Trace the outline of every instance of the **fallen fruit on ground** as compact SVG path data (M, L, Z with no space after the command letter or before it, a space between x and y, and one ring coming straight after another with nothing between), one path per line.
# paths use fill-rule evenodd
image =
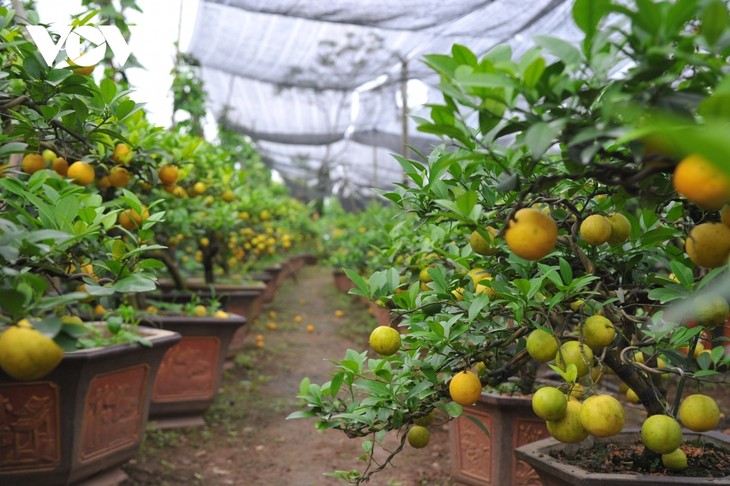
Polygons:
M686 397L682 402L679 408L678 416L683 426L691 430L697 432L703 432L712 430L716 428L720 420L721 414L718 404L712 397L702 394L694 394Z
M396 353L400 349L401 343L401 338L398 331L388 326L377 326L371 333L369 339L369 343L372 349L381 356L389 356Z
M470 371L462 371L453 376L449 384L449 389L450 395L453 401L463 406L470 406L475 404L481 395L482 385L477 375Z
M678 422L673 418L668 415L653 415L647 418L642 425L641 430L641 437L642 441L646 447L655 452L661 454L667 454L677 449L680 445L682 441L682 431Z

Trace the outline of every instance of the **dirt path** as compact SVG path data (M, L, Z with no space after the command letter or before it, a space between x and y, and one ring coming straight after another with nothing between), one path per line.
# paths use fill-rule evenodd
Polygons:
M332 368L328 360L342 358L347 348L366 349L368 333L376 324L363 304L335 290L330 269L322 267L305 267L298 275L298 281L289 280L281 286L274 301L266 307L249 335L247 346L236 358L235 364L226 371L221 394L206 415L207 427L149 432L138 458L124 469L131 478L123 485L172 485L313 486L346 484L339 480L323 476L326 471L363 469L364 463L355 459L363 452L360 439L349 440L339 431L317 431L310 419L285 420L286 416L301 405L296 397L301 379L308 375L316 384L326 381ZM376 475L368 484L388 486L449 485L449 456L447 427L433 427L431 442L427 448L418 450L408 448L394 460L394 466ZM264 336L264 348L255 347L255 336ZM295 324L295 315L302 315L302 324ZM337 309L344 311L344 318L334 316ZM393 436L387 441L395 447L397 439ZM306 332L306 325L314 325L314 332Z

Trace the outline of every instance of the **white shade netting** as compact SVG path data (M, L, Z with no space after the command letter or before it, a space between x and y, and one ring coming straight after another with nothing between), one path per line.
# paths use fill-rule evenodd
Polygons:
M424 54L449 53L454 43L464 44L480 56L499 43L509 43L516 58L534 45L533 35L550 35L577 42L581 34L571 19L571 0L533 0L524 3L511 0L403 0L399 1L307 0L202 0L189 52L200 60L211 112L227 126L251 137L266 159L288 182L308 178L311 186L321 164L326 164L332 192L343 187L387 187L403 179L401 169L390 153L403 153L406 144L426 154L440 140L418 131L412 119L404 122L401 92L405 79L422 81L419 96L414 96L408 83L408 114L427 118L428 110L419 103L441 103L437 76L422 61Z

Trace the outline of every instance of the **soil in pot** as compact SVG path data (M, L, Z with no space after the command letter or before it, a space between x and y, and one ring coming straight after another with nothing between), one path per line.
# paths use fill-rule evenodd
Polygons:
M681 472L673 472L666 469L662 464L660 455L646 450L639 438L624 444L618 443L595 443L589 448L577 450L550 450L550 456L564 463L576 466L591 472L600 473L631 474L694 477L725 477L730 475L730 450L700 441L688 441L680 447L686 454L688 461L688 468Z

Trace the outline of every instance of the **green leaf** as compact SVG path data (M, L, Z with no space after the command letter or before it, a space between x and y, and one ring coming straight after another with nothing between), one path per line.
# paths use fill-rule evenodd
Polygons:
M726 3L720 0L715 0L707 5L701 16L701 21L700 32L707 42L713 47L726 31L730 22L730 17Z
M537 44L543 47L548 52L556 56L567 66L572 66L580 64L583 60L583 56L580 50L571 43L561 39L549 36L539 35L533 38Z
M112 79L106 78L101 81L100 86L100 91L102 98L107 105L113 100L115 95L116 95L117 89L116 83Z
M124 293L139 292L148 292L156 289L156 284L154 280L139 274L132 274L116 282L113 287L116 292Z
M471 421L483 432L484 432L485 436L484 440L486 441L486 438L490 436L490 433L486 426L476 417L468 414L464 416L467 418ZM475 444L476 447L479 447L478 444Z
M576 0L573 6L572 13L573 18L577 26L585 33L587 38L593 37L601 20L606 14L610 5L610 0Z
M460 65L466 65L474 67L477 65L478 60L476 55L468 48L462 45L458 44L454 44L451 49L453 58L456 63Z
M296 411L289 414L286 418L286 420L301 418L308 418L317 416L317 414L313 411L309 411L299 410L301 411Z
M677 260L672 260L670 263L670 268L681 285L687 288L691 288L694 283L694 278L692 270L687 266Z
M463 407L459 404L455 402L452 401L447 404L444 408L447 413L450 417L458 417L462 415L463 413Z
M538 160L546 151L549 147L555 143L555 138L560 131L556 126L543 122L538 122L529 127L525 135L525 143L532 156L533 160Z
M539 57L535 59L528 65L523 74L523 81L524 85L528 88L533 88L539 81L545 71L546 63L545 59L543 57Z

